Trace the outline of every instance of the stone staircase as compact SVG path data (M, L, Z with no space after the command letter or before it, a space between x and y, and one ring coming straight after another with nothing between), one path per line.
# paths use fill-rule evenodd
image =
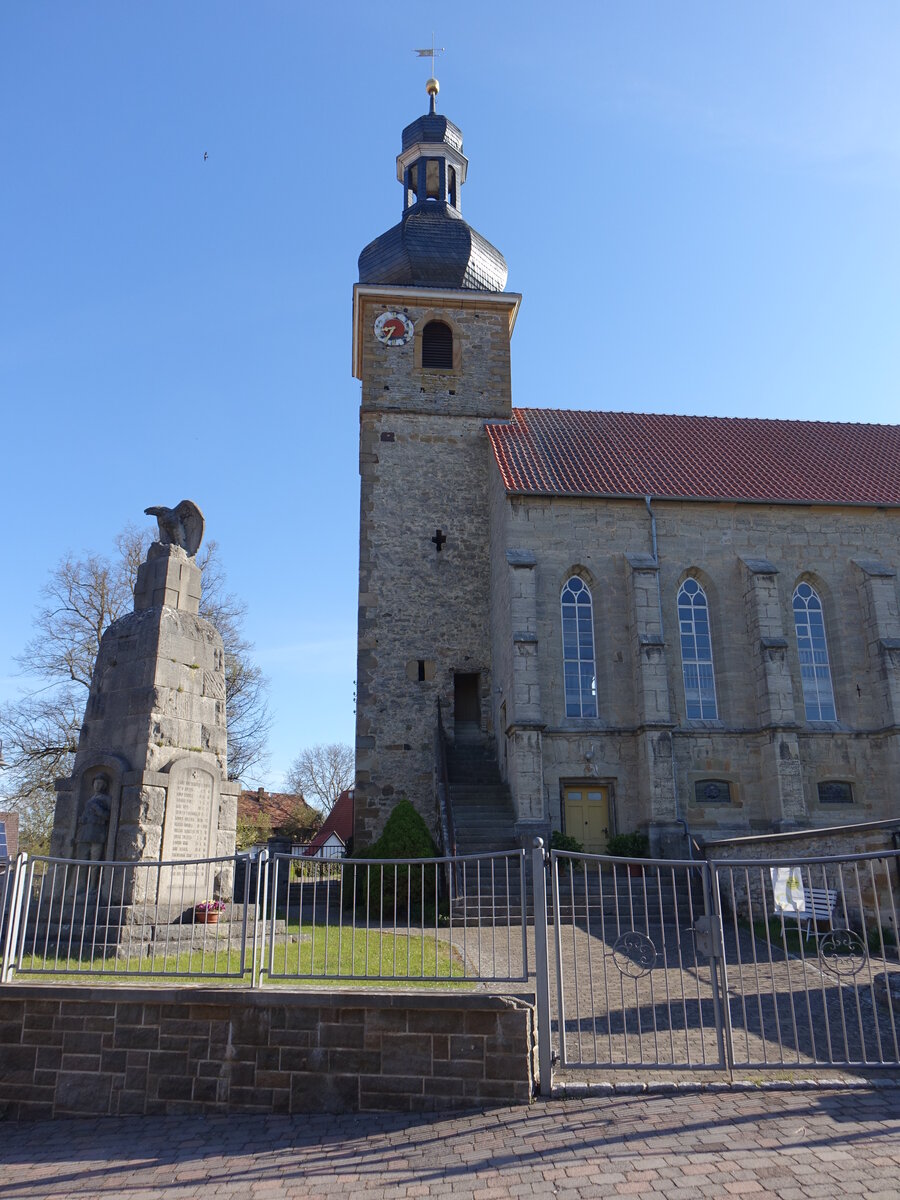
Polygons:
M493 745L476 726L456 725L454 741L448 745L447 758L451 800L456 830L458 854L490 853L518 848L515 832L515 813L509 788L502 780Z
M698 877L691 885L683 870L636 865L633 875L624 864L599 870L596 863L590 862L586 875L581 863L570 873L566 859L559 864L561 923L591 924L593 928L641 927L677 924L681 928L691 928L693 918L703 912L702 895ZM495 854L520 848L515 828L516 816L509 787L502 781L493 743L477 725L456 725L446 753L458 855ZM453 916L475 924L519 922L524 914L518 860L509 860L508 874L501 859L482 860L480 867L470 861L457 882ZM534 919L531 851L526 846L524 919L531 925ZM548 918L554 921L549 875L547 879Z
M606 865L598 872L596 863L589 863L587 878L580 864L570 875L567 862L561 860L559 870L559 897L560 917L563 924L590 924L593 929L640 928L674 925L686 929L691 927L695 918L703 913L702 887L699 878L691 882L683 870L676 871L674 878L670 869L648 864L632 875L623 864L613 868Z
M447 747L449 785L458 855L497 854L519 848L515 830L516 816L509 787L502 781L493 742L484 735L478 726L458 723L454 729L454 739ZM456 887L457 895L453 908L454 918L465 918L467 923L480 924L522 920L522 893L518 859L497 859L468 863L459 868ZM531 887L526 881L526 891L530 905ZM526 870L530 871L530 862L526 862Z

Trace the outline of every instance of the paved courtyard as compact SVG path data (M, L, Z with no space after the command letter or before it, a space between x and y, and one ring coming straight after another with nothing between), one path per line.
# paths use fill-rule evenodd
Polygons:
M407 1115L102 1119L0 1125L0 1200L25 1200L61 1196L155 1200L323 1198L336 1196L362 1198L451 1196L476 1200L524 1196L557 1196L559 1200L626 1195L685 1200L765 1195L787 1200L860 1196L875 1200L900 1197L900 1089L873 1090L767 1091L622 1096L536 1103L532 1108L497 1109L481 1113L418 1118Z

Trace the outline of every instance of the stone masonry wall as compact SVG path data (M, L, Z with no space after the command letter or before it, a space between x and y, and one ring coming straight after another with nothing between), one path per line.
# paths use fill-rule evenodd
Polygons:
M835 826L778 834L732 838L711 839L704 843L704 854L713 860L776 859L791 861L798 859L814 859L830 856L876 853L895 850L894 833L900 833L900 817L892 820Z
M900 649L896 569L900 564L900 524L896 513L875 509L656 501L663 646L658 660L665 663L668 702L648 707L645 655L656 649L649 631L644 647L633 593L635 569L651 550L650 525L644 501L508 497L505 507L494 504L495 555L509 549L533 553L539 640L532 650L539 665L543 724L544 805L555 828L563 823L560 796L564 784L592 780L609 784L614 798L612 827L621 831L685 816L696 833L770 831L781 822L820 825L885 818L895 810L894 782L900 770L900 732L892 699L900 684ZM559 599L564 581L574 573L589 583L593 597L598 709L596 721L565 717ZM718 713L716 722L686 719L676 600L679 585L690 574L700 581L709 599ZM791 599L799 581L809 580L822 597L838 720L829 724L806 722ZM711 777L732 783L732 804L696 804L694 782ZM855 803L842 807L819 803L816 783L832 779L852 781ZM661 790L666 770L677 787L677 815ZM647 775L652 767L660 770L656 797Z
M738 864L719 868L719 886L727 906L746 916L751 905L755 919L765 912L771 914L774 908L770 867L742 867L742 862L766 860L800 866L805 886L832 888L838 893L835 923L871 933L880 925L895 946L898 940L897 917L900 907L900 860L893 854L897 849L895 837L900 831L900 819L896 819L755 837L709 840L702 850L710 862ZM872 857L842 864L821 862L825 857L865 854Z
M493 466L489 472L488 486L490 553L491 574L490 581L490 624L493 688L492 697L492 718L499 764L505 779L507 773L506 758L506 729L515 720L513 686L513 660L511 587L510 570L506 552L513 547L507 532L507 497L498 472Z
M429 309L425 300L405 304L401 289L396 295L364 300L360 327L362 392L360 446L361 497L357 691L357 733L355 843L363 847L377 837L394 803L405 794L435 830L434 785L434 739L437 697L442 701L446 724L453 730L454 673L479 674L482 728L491 727L490 582L488 479L490 453L484 429L485 420L510 414L509 297L465 299ZM419 332L428 320L436 317L452 325L458 366L447 371L416 368L416 344L386 348L371 333L378 312L403 307ZM438 550L433 540L439 528L446 539Z
M15 1119L73 1116L168 1114L207 1112L253 1113L346 1112L372 1110L426 1111L530 1102L534 1085L535 1027L531 998L461 995L284 993L271 991L6 985L0 993L0 1114Z

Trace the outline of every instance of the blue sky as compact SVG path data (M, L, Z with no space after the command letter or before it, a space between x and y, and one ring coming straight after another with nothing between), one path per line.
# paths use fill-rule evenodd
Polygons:
M0 10L0 143L4 180L0 193L0 398L3 415L4 588L0 589L0 699L20 688L12 656L22 648L47 570L69 550L109 551L115 533L148 505L196 499L221 550L231 588L249 604L248 631L270 683L275 720L269 769L251 782L274 786L303 745L353 738L358 502L358 386L350 370L351 294L360 248L399 219L402 197L394 167L402 127L426 109L427 63L411 53L437 33L441 108L463 129L470 165L462 212L508 258L509 288L525 296L512 345L516 405L895 422L900 371L900 6L887 3L533 3L529 0L399 6L212 0L90 3L11 0Z

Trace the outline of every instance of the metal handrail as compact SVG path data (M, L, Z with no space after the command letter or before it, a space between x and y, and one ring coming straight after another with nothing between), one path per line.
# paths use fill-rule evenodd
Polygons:
M437 697L436 706L437 716L435 742L436 774L436 795L444 854L454 859L457 854L457 841L450 786L447 756L447 738L443 722L441 698ZM445 876L451 899L458 890L459 879L455 877L455 869L453 864L448 861Z

